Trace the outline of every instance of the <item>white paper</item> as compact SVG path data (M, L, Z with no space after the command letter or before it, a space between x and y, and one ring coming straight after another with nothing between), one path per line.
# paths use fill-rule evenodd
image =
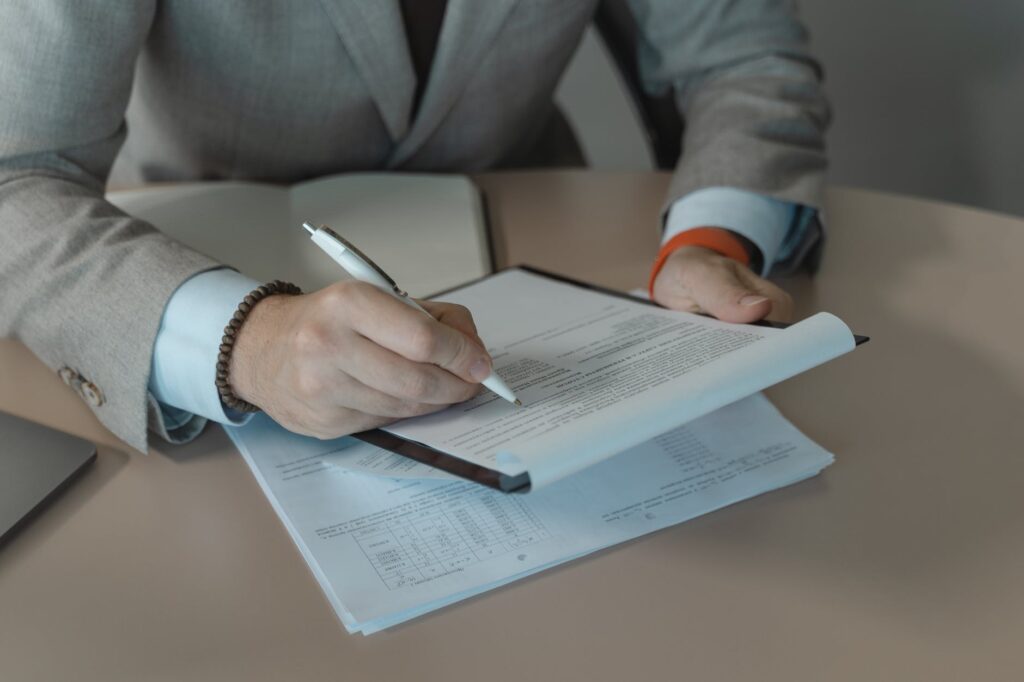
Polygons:
M487 392L470 401L433 414L393 423L385 430L509 475L529 472L533 491L680 425L852 350L855 344L849 329L836 317L822 312L785 330L720 322L706 317L671 311L573 286L520 270L509 270L440 298L470 307L480 333L495 360L495 368L525 405L519 409Z
M346 439L324 442L289 433L261 414L245 427L228 430L346 628L368 634L555 565L816 474L833 460L831 455L802 435L759 394L724 408L631 449L571 477L528 495L506 495L461 480L397 479L350 471L338 462L371 458L376 447Z
M393 478L457 480L455 476L425 464L377 447L354 447L362 442L352 438L342 438L331 442L337 445L336 449L317 454L305 461L296 462L292 464L293 473L304 475L326 467L339 467L351 472L364 473Z

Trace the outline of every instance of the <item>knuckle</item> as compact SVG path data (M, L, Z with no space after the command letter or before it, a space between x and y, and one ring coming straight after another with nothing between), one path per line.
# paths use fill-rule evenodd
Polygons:
M371 298L376 289L370 284L356 280L346 280L334 284L323 290L324 303L334 311L345 311L353 309L363 309L370 305Z
M325 389L325 383L320 375L320 373L309 369L301 369L296 373L295 382L295 391L298 396L303 399L314 399L322 395Z
M360 302L366 302L380 292L376 287L369 283L358 280L347 280L340 289L348 297Z
M325 306L335 309L344 307L352 300L354 293L351 286L352 282L347 281L334 284L322 290L320 295Z

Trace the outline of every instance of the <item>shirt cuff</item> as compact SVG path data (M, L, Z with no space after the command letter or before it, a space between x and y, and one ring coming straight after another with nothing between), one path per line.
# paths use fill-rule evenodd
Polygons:
M800 260L806 253L798 253L798 249L805 246L805 238L814 220L818 216L818 212L815 208L799 205L795 209L795 213L792 225L786 238L782 244L776 258L776 263L782 263L795 257Z
M662 242L664 244L678 234L699 227L719 227L728 229L748 239L760 250L762 257L762 275L766 275L776 261L797 212L797 205L740 189L725 187L712 187L695 191L674 202L669 210Z
M191 277L176 290L166 306L155 342L149 384L149 390L160 404L164 419L181 427L193 415L225 424L241 425L250 417L224 407L215 384L217 358L224 329L242 300L261 283L232 270L223 268L204 272Z

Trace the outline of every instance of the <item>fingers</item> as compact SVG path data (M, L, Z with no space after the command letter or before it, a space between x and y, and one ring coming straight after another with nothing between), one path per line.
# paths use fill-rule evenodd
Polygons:
M363 337L355 336L350 341L345 360L359 359L355 362L343 361L344 370L367 387L411 404L426 404L440 407L471 399L479 390L479 384L464 381L450 372L434 365L414 362Z
M726 322L747 323L766 318L786 321L791 317L793 308L792 300L787 293L775 285L757 276L745 266L707 249L696 247L684 247L670 257L656 280L654 290L656 300L671 308L693 312L706 312Z
M305 368L292 388L293 399L285 415L274 415L277 420L293 430L323 438L342 435L404 418L419 416L442 409L446 405L425 403L389 394L364 384L343 370L324 363L313 369ZM369 346L374 345L364 339L363 342ZM439 374L444 371L434 367Z
M352 302L361 309L352 319L353 328L368 339L414 362L435 364L467 382L478 383L491 374L491 359L482 345L462 331L420 313L389 295L371 286L351 289L358 292L359 300ZM441 312L452 319L463 315L449 308ZM460 319L459 323L465 325L465 319Z
M441 409L447 405L424 403L410 400L391 395L365 385L358 381L350 379L336 398L335 404L343 408L354 409L370 416L386 418L390 420L419 416Z

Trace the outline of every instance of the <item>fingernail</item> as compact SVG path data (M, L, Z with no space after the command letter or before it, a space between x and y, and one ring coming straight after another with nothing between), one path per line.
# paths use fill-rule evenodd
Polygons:
M491 373L491 363L485 358L481 358L474 363L473 363L469 369L469 374L475 381L480 382L486 379Z
M749 294L742 297L739 301L740 304L744 306L754 306L764 302L768 300L768 297L757 295Z

